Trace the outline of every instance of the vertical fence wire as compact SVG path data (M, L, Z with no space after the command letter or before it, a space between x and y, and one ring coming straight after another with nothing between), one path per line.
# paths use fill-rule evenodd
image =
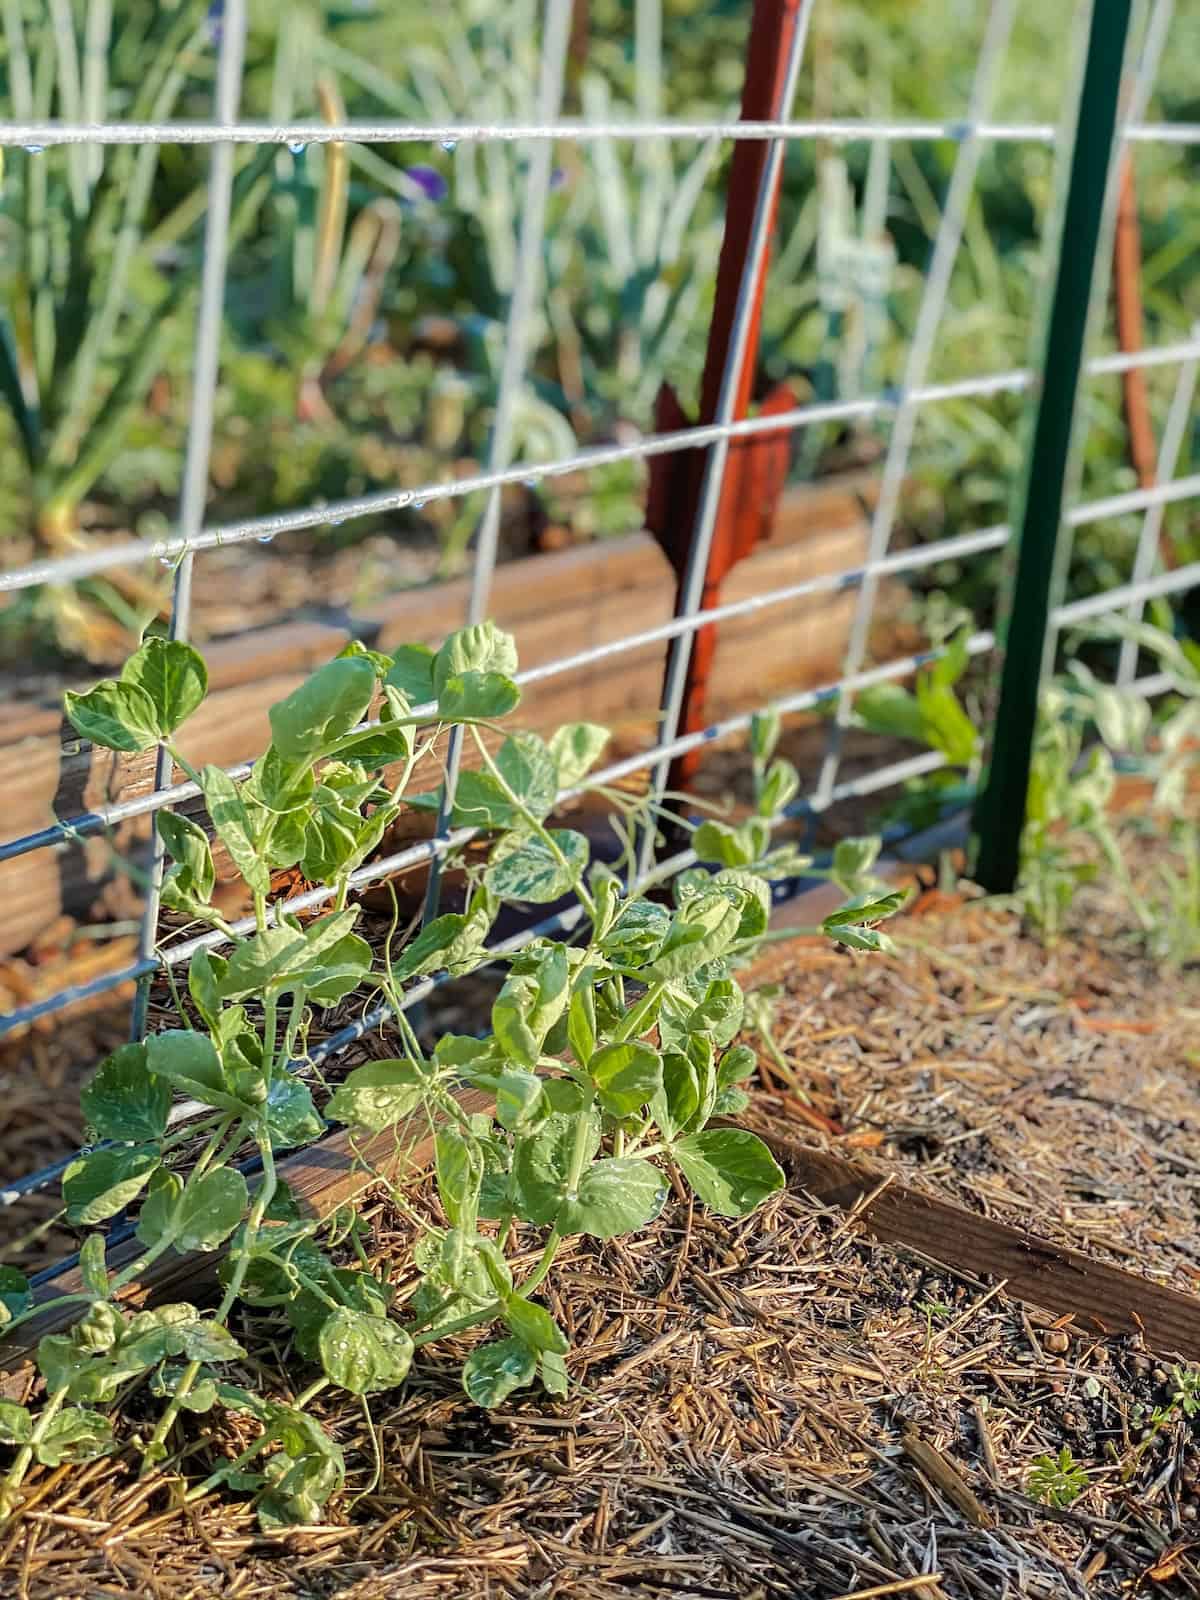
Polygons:
M868 542L865 577L857 596L843 667L843 677L856 675L865 659L879 581L874 567L887 553L905 479L919 413L913 394L925 381L949 291L984 145L974 132L958 148L934 245L926 284L903 375L900 401L892 426ZM989 118L997 80L1011 35L1016 7L1015 0L996 0L991 7L980 51L966 119L973 128ZM823 802L837 783L844 733L850 717L852 697L843 689L839 694L834 715L827 732L826 746L814 798Z
M1162 485L1173 480L1191 417L1200 363L1193 357L1187 360L1180 368L1164 429L1157 466L1157 480ZM1160 536L1167 502L1160 500L1148 507L1143 518L1132 571L1132 584L1141 584L1150 578L1159 556ZM1138 661L1138 646L1133 639L1124 639L1121 645L1117 671L1117 687L1127 688L1134 682ZM1139 599L1129 605L1128 616L1134 623L1142 621L1145 602Z
M488 472L505 472L511 461L515 409L525 377L531 323L542 276L546 208L554 151L553 142L544 139L530 147L512 292L507 317L505 344L489 450ZM572 16L572 0L547 0L544 17L537 109L538 120L549 123L557 119L561 107ZM478 533L466 622L471 626L485 620L497 558L502 505L502 485L489 489ZM462 729L455 725L449 736L435 835L440 840L448 834L461 761ZM431 858L422 920L426 923L437 914L440 901L443 856Z
M752 222L750 244L738 292L733 325L713 422L724 427L733 421L742 370L746 357L760 279L766 267L776 190L786 150L786 141L774 139L761 175ZM729 435L723 435L712 445L707 456L687 565L680 588L679 614L692 619L700 609L723 489L730 446ZM670 746L678 735L695 633L690 629L676 638L671 648L662 698L658 742ZM670 770L670 758L663 756L649 772L647 820L638 851L637 876L644 877L653 865L658 830L656 820ZM790 116L805 50L815 0L804 0L790 41L778 111L781 120Z
M208 206L203 245L203 264L194 343L193 380L179 512L179 530L182 537L194 537L203 525L209 474L214 409L223 321L235 155L235 145L226 142L213 145L209 168ZM246 0L226 0L222 14L214 101L220 121L235 120L240 105L246 28ZM165 852L158 828L151 828L152 855L139 936L138 959L150 960L155 952ZM194 554L185 550L174 573L170 638L185 641L190 630ZM131 1029L134 1040L144 1035L151 974L140 979L134 998ZM156 754L154 791L171 786L174 762L161 745Z

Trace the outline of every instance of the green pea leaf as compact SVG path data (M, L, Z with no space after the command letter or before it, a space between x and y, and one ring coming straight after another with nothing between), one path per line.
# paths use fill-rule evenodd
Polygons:
M465 672L447 679L438 694L438 716L443 721L462 723L494 721L510 713L520 703L521 695L518 686L509 678L498 673Z
M69 1221L76 1225L91 1225L117 1214L138 1195L159 1163L160 1155L158 1144L97 1150L73 1162L64 1172L62 1186Z
M762 765L769 761L777 745L781 730L781 715L773 706L763 711L754 713L751 719L749 744L754 759Z
M881 851L882 839L879 835L839 840L834 849L832 866L835 879L850 892L856 892L859 880L871 870Z
M63 697L66 715L79 735L95 745L126 753L138 753L158 743L157 719L154 704L144 690L131 683L104 680L82 695L68 690Z
M596 1050L597 1042L597 1027L594 986L594 969L589 967L577 976L574 982L568 1010L568 1040L572 1053L579 1064L585 1066Z
M255 763L245 788L266 809L277 814L287 814L307 805L313 794L315 783L312 767L304 757L293 758L285 757L272 743Z
M400 691L413 706L429 704L436 699L433 677L434 652L427 645L414 644L403 646L394 653L392 663L385 676L384 682Z
M207 693L208 675L204 660L194 648L185 642L154 637L146 639L125 664L120 675L120 684L134 686L145 694L153 706L157 732L161 738L167 738L198 708Z
M478 1200L483 1174L482 1154L475 1142L453 1128L441 1128L435 1137L435 1173L439 1195L447 1218L454 1227L474 1230Z
M373 958L371 947L366 940L355 934L345 934L317 956L313 956L310 943L308 954L310 964L297 987L303 987L307 997L315 1006L332 1006L360 986L369 977ZM306 943L313 930L306 930Z
M457 976L471 970L484 958L483 942L489 930L490 919L449 912L434 919L406 946L400 959L393 967L393 977L398 980L440 970L446 970Z
M800 788L799 774L792 763L783 759L778 759L771 764L760 785L755 808L761 818L770 819L781 815L794 799Z
M229 960L219 988L224 1000L239 1000L267 992L279 995L302 986L315 995L320 986L335 981L335 970L348 955L351 975L357 983L368 969L370 953L362 940L349 947L342 946L358 916L357 906L320 918L301 931L287 922L265 929L237 946Z
M551 1114L536 1134L517 1140L512 1167L512 1188L518 1214L521 1218L538 1226L546 1226L554 1223L565 1195L575 1141L578 1116ZM590 1163L601 1145L598 1119L589 1115L584 1133L584 1161Z
M736 869L722 869L709 880L709 890L724 894L729 901L740 908L740 917L736 932L737 940L756 939L768 930L773 899L769 885L759 873ZM810 858L799 858L798 872L811 863ZM762 864L764 871L777 853L772 852Z
M724 1088L751 1078L757 1070L758 1062L754 1050L745 1045L740 1045L726 1051L720 1060L717 1079L719 1087Z
M458 825L503 828L527 826L526 812L541 820L550 812L557 798L557 763L544 742L531 732L509 736L496 756L496 766L503 780L503 785L487 772L462 772L457 786L454 819Z
M33 1308L33 1295L31 1287L25 1275L12 1266L0 1265L0 1327Z
M235 1111L245 1109L232 1092L215 1047L206 1035L190 1030L169 1030L149 1036L145 1042L149 1073L164 1079L182 1093L219 1109Z
M227 1238L242 1219L248 1204L248 1193L245 1178L238 1170L228 1167L217 1167L185 1185L179 1206L175 1247L182 1251L213 1251Z
M463 1368L463 1387L469 1398L479 1406L489 1409L497 1407L515 1390L531 1382L537 1370L537 1353L519 1339L509 1338L482 1346L473 1351Z
M881 930L873 927L848 925L839 925L825 929L826 933L836 941L850 948L868 952L893 954L897 948L891 938Z
M925 729L920 709L914 696L899 685L886 683L863 688L854 698L853 711L854 719L857 724L874 732L907 738L921 743L925 743Z
M77 1463L90 1461L110 1452L117 1447L110 1422L101 1414L88 1408L70 1407L62 1410L55 1416L36 1448L35 1454L41 1466L56 1467L66 1462Z
M703 1203L721 1216L742 1216L753 1210L768 1196L784 1186L785 1176L766 1145L756 1135L744 1129L712 1128L688 1136L673 1145L671 1154Z
M544 1351L539 1355L538 1368L542 1384L547 1393L555 1397L565 1396L569 1391L569 1376L563 1355L552 1351Z
M722 1048L730 1043L741 1027L744 1010L744 995L738 983L733 979L721 978L709 984L703 1000L690 1014L687 1025L690 1032L702 1032L708 1034L717 1048Z
M701 1092L696 1068L689 1056L678 1050L665 1050L662 1059L662 1087L650 1103L655 1122L668 1138L673 1138L690 1124L700 1108Z
M668 935L653 963L645 969L648 975L659 980L672 980L685 977L723 954L736 937L741 915L740 906L733 904L721 891L700 895L686 902L674 916Z
M667 1196L667 1186L662 1173L649 1162L632 1156L597 1160L584 1171L576 1199L565 1195L556 1218L556 1225L562 1234L587 1233L602 1240L642 1228L659 1215Z
M433 663L432 674L434 689L439 698L448 679L467 673L485 674L492 673L511 677L518 670L518 656L515 640L512 635L500 629L491 620L459 629L445 640Z
M505 1302L502 1315L512 1334L530 1348L540 1353L549 1352L564 1355L569 1349L569 1343L549 1312L538 1304L515 1294Z
M341 657L328 662L287 697L270 708L269 714L273 743L284 757L293 760L310 758L326 752L363 719L374 693L376 680L374 667L368 659Z
M609 730L586 721L561 725L549 741L549 748L557 764L558 785L562 790L575 787L599 759L610 739Z
M717 863L729 867L744 867L750 865L758 856L758 837L746 827L736 827L707 819L694 830L692 844L700 861Z
M6 1444L21 1445L28 1443L31 1437L33 1424L32 1417L27 1408L11 1401L0 1400L0 1441Z
M639 900L628 904L620 911L612 928L600 942L600 952L615 964L636 968L653 959L661 949L671 927L671 915L667 908L655 902Z
M378 1318L385 1318L392 1296L391 1287L366 1272L347 1269L335 1269L321 1278L322 1286L350 1309ZM319 1337L320 1331L331 1314L331 1308L326 1301L303 1287L287 1304L287 1317L295 1333L296 1350L306 1359L320 1361Z
M216 1032L221 1008L220 1002L219 985L227 970L227 960L205 949L201 949L193 956L188 968L188 986L190 995L206 1025L211 1031Z
M235 783L222 769L210 764L204 768L200 776L201 787L212 823L228 853L249 888L255 893L266 895L270 889L270 867L262 855L247 807Z
M166 1238L174 1238L176 1208L183 1192L183 1184L178 1175L160 1167L153 1175L139 1213L136 1234L139 1241L148 1247L153 1247Z
M572 830L556 829L548 832L558 850L557 856L542 835L507 834L499 840L493 852L485 877L486 885L503 900L541 904L555 901L567 894L579 883L588 865L591 846L585 836Z
M378 727L364 729L357 733L349 733L338 740L327 750L330 755L349 758L370 769L377 769L390 764L406 761L411 753L412 743L412 728L404 722L384 721Z
M420 1105L429 1086L427 1079L411 1062L398 1059L371 1062L355 1069L335 1091L326 1109L330 1119L377 1133L410 1115Z
M272 1149L277 1150L299 1147L320 1136L324 1128L324 1122L315 1109L310 1088L289 1073L274 1079L271 1084L265 1105L267 1123Z
M101 1139L135 1142L148 1142L161 1138L166 1130L171 1102L170 1084L149 1072L146 1045L132 1043L120 1047L102 1063L80 1094L81 1107L86 1121Z
M404 1330L384 1317L366 1314L346 1307L332 1313L322 1325L318 1337L318 1346L322 1369L332 1382L352 1393L361 1395L396 1387L407 1377L414 1351L413 1340Z
M631 1115L649 1102L662 1086L662 1062L657 1050L642 1042L628 1041L604 1046L592 1056L587 1068L596 1085L602 1105L612 1116L621 1117Z
M96 1299L106 1299L108 1294L108 1277L105 1264L105 1237L98 1233L87 1236L79 1250L79 1270L84 1289Z
M500 1075L496 1089L496 1117L502 1126L512 1132L525 1132L536 1126L549 1111L541 1080L534 1073L509 1071Z

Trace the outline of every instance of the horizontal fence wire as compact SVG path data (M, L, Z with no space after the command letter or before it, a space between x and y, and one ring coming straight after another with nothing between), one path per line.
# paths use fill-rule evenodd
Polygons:
M188 962L197 951L227 944L231 936L254 931L253 916L231 923L228 931L215 929L161 952L157 961L140 961L79 986L68 988L0 1017L0 1037L85 999L97 997L162 966L173 967ZM667 759L747 730L755 713L746 711L609 765L592 775L588 784L558 792L556 806L580 797L589 788L614 783ZM842 679L777 699L771 703L781 715L813 710L835 699L843 687L859 689L908 676L944 655L945 647L911 654L860 672L853 680ZM346 879L350 891L384 881L403 871L431 860L477 837L481 829L465 826L440 837L424 840L361 867ZM294 914L326 905L338 892L335 886L320 885L268 908L268 921L274 921L282 911ZM968 642L968 653L977 654L989 650L995 642L990 630L975 633Z
M1022 394L1034 384L1034 374L1025 368L980 377L928 384L906 396L898 388L850 401L808 404L775 414L654 434L627 445L597 446L548 462L526 462L507 469L395 491L389 491L208 527L197 536L129 541L0 573L0 594L48 583L62 584L155 559L167 565L191 552L255 540L266 543L281 535L412 507L418 510L431 500L458 498L509 484L531 485L552 478L709 445L723 439L747 438L833 422L861 421L889 415L905 404L922 405L986 398L1003 393ZM1192 339L1127 355L1102 357L1087 366L1088 375L1105 376L1152 366L1185 361L1200 354L1200 340Z
M614 140L743 141L747 140L940 142L978 139L998 143L1057 143L1058 129L1051 123L973 123L967 119L923 120L830 119L785 121L616 121L488 124L460 122L422 123L401 120L283 123L202 121L92 124L57 121L8 121L0 125L0 146L21 147L35 154L52 147L79 145L204 145L218 143L292 146L313 144L492 143L545 140L581 143ZM1200 123L1135 123L1124 130L1123 137L1133 143L1200 145Z
M793 600L848 589L861 582L871 568L865 566L834 571L702 611L516 672L513 680L522 687L545 682L555 677L619 657L629 651L662 642L706 625L747 615ZM51 826L0 844L0 863L42 848L68 844L98 831L198 796L201 792L197 784L189 780L63 820ZM892 553L873 567L880 575L894 575L1004 547L1010 531L1001 525ZM248 777L253 764L249 759L223 769L235 782ZM381 725L378 719L368 719L351 731L356 734ZM416 715L428 714L432 722L437 708L432 703L414 708Z

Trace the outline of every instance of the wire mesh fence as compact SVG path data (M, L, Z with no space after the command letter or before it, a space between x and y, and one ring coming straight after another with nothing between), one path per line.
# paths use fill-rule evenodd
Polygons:
M570 0L546 0L537 102L529 124L289 121L262 125L239 120L246 26L245 0L225 0L211 122L80 123L21 120L0 125L0 145L36 154L51 147L193 144L209 147L210 168L185 465L175 529L159 540L130 539L0 572L0 593L66 584L154 561L174 567L170 637L189 637L193 565L209 551L444 500L484 496L464 623L486 618L497 559L502 489L703 448L704 466L674 618L524 669L515 680L527 686L605 662L618 672L630 652L649 645L667 646L667 666L656 736L647 748L609 764L588 781L594 787L648 772L652 802L663 800L671 760L746 730L758 705L700 727L685 727L681 713L695 641L701 630L819 596L854 592L854 611L838 677L772 697L778 713L829 712L827 750L809 790L792 809L809 814L936 770L945 759L932 750L843 777L840 752L858 692L911 677L941 654L931 648L870 662L870 643L882 584L890 578L1005 551L1025 562L1034 539L1041 540L1040 606L1049 635L1107 613L1140 617L1147 600L1184 594L1200 580L1200 562L1156 571L1163 510L1200 494L1200 475L1175 478L1194 401L1200 337L1081 360L1083 322L1076 292L1079 349L1051 374L1040 346L1033 366L941 383L928 380L980 159L990 144L1055 145L1068 202L1088 214L1092 242L1073 266L1097 335L1106 292L1102 242L1119 152L1125 144L1195 145L1200 125L1145 120L1172 17L1170 0L1145 7L1143 28L1129 30L1129 4L1094 6L1084 98L1067 108L1067 128L992 120L994 90L1016 11L1015 0L996 0L988 9L971 100L961 120L789 120L808 36L809 6L779 32L775 116L729 121L579 122L562 116ZM448 148L469 141L520 143L528 149L515 270L486 469L467 476L214 525L205 517L238 146L440 143ZM539 300L553 149L563 141L748 141L763 153L712 419L539 462L514 461L512 410L526 373L530 324ZM782 166L790 146L813 141L949 142L956 152L900 384L860 398L794 405L767 415L747 416L746 393ZM890 428L863 561L717 605L705 601L731 451L748 441L793 436L822 424L871 421ZM994 525L897 550L892 548L919 419L930 407L1008 394L1057 408L1053 462L1059 487L1033 484L1012 525ZM1072 494L1069 451L1082 388L1092 379L1156 366L1178 369L1155 485L1064 504ZM159 949L159 900L163 855L157 835L135 961L15 1009L0 1021L1 1036L136 980L135 1036L143 1032L149 980L231 937L218 929ZM199 796L195 782L176 782L170 755L160 749L151 792L72 815L0 843L0 862L78 842ZM1050 587L1076 529L1133 512L1144 517L1128 582L1100 594L1065 600ZM477 831L450 826L459 755L451 745L435 835L373 859L348 880L353 891L428 863L427 917L437 911L440 865ZM386 1019L381 1005L321 1042L309 1059L325 1060ZM642 876L695 861L688 850L656 863L660 839L652 824L644 831L638 860ZM1151 695L1171 686L1162 673L1138 679L1138 650L1123 647L1117 681ZM279 901L268 914L308 912L332 902L336 888L317 885ZM67 1160L9 1183L0 1198L6 1205L55 1181ZM1079 244L1053 226L1042 241L1047 275ZM1006 623L1009 647L1036 654L1039 677L1044 641L1020 630L1020 613ZM503 947L567 927L579 907L526 928ZM999 642L993 629L976 626L965 642L970 656L991 656ZM418 1005L439 980L427 978L408 988L405 1005ZM227 775L244 780L257 752L249 750ZM1043 494L1039 527L1030 533L1029 497ZM1028 742L1033 722L1026 706L1017 733ZM1124 103L1117 99L1122 66L1131 76ZM231 934L254 928L248 918L231 923ZM172 1112L178 1122L196 1109L184 1103ZM1092 183L1075 187L1082 167Z

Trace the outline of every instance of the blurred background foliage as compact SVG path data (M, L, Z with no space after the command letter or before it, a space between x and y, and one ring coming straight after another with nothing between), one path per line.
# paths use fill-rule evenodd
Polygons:
M513 276L525 154L516 144L329 146L239 151L209 517L219 521L474 471L485 454ZM6 151L0 195L0 557L7 566L94 540L163 533L174 516L188 415L192 320L199 279L208 167L204 149L171 147ZM516 419L516 456L534 462L648 429L661 382L695 403L719 248L729 147L677 141L563 144L556 153L532 361ZM790 147L764 330L763 381L787 378L805 399L862 394L899 380L956 146L859 142L834 148L802 141ZM247 119L523 120L532 115L538 67L539 0L340 0L252 0L243 103ZM110 121L209 118L221 0L1 0L0 83L8 115ZM565 113L586 118L732 116L740 95L750 0L577 0ZM987 9L984 0L817 0L797 116L943 119L965 113ZM985 152L930 378L949 379L1025 365L1044 266L1040 241L1055 181L1050 149L1013 142ZM1003 520L1020 460L1021 399L1004 396L925 409L899 539L940 537ZM1137 146L1147 342L1184 337L1200 316L1200 150ZM16 596L0 613L0 652L27 660L31 649L109 658L161 599L164 580L129 574L64 591ZM1076 43L1078 6L1022 6L1000 80L995 119L1057 121ZM460 567L479 510L469 497L314 531L260 557L313 556L366 538L433 553L419 570L397 560L393 582ZM642 473L622 465L524 495L515 524L568 539L618 534L640 526ZM1090 381L1084 493L1109 494L1134 485L1116 379ZM1150 119L1200 120L1200 0L1179 0ZM1077 594L1126 580L1140 522L1127 517L1080 531L1070 581ZM962 606L989 615L997 562L977 559L932 570L918 599L938 629ZM879 435L796 434L794 475L808 478L879 455ZM1183 560L1200 554L1196 512L1171 508L1166 526ZM1154 420L1161 429L1176 369L1147 374ZM1194 429L1179 472L1200 455Z

